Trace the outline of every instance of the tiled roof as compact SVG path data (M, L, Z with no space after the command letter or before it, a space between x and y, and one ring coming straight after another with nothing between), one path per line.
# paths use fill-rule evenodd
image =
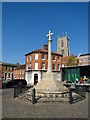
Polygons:
M24 55L26 56L33 53L46 53L47 55L48 51L49 50L38 49L36 50L35 50ZM51 54L60 56L64 56L63 55L56 52L51 52Z
M26 65L27 64L22 64L24 65L20 65L14 70L25 69Z
M13 66L17 66L15 67L19 66L16 64L3 62L0 61L0 64L2 65Z

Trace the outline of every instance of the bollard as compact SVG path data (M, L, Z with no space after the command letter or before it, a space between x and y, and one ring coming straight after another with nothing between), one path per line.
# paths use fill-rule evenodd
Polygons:
M35 104L35 87L32 92L32 103Z
M16 96L16 88L14 86L14 99Z
M73 100L72 95L72 91L70 87L69 94L70 100L70 104L72 104Z

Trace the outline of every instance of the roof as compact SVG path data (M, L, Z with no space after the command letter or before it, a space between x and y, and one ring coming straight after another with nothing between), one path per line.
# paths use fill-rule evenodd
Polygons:
M79 56L86 56L90 55L90 53L86 53L88 54L82 54Z
M48 54L48 50L39 49L35 50L24 55L26 56L33 53L44 53ZM60 56L64 56L63 55L56 52L51 52L51 54Z
M14 70L25 69L26 65L27 64L22 64L24 65L20 65Z
M17 64L10 63L2 62L0 60L0 64L6 66L12 66L17 67L19 65Z

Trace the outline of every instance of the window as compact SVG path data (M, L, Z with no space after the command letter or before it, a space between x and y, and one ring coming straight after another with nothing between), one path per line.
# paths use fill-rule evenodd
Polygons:
M9 79L10 77L10 72L8 75Z
M11 67L9 67L9 72L11 69Z
M53 70L55 70L55 64L53 64Z
M35 54L35 60L39 59L38 58L38 54Z
M14 70L14 67L12 67L12 70Z
M82 59L80 57L79 62L82 62Z
M64 54L64 50L62 50L62 54Z
M38 70L38 63L35 63L35 70Z
M29 56L27 56L27 61L29 61Z
M30 56L30 61L31 59L31 54Z
M31 68L31 62L29 68L30 70Z
M45 54L42 54L42 60L45 60Z
M24 74L24 70L22 70L22 74Z
M86 62L86 58L84 58L83 61Z
M20 73L21 75L21 71L20 69Z
M7 65L5 69L6 71L7 69Z
M53 61L55 61L55 56L53 56Z
M62 64L62 67L64 67L64 64Z
M45 67L45 63L42 63L42 68L44 71Z
M60 61L60 57L58 57L58 61Z
M64 43L62 39L61 46L62 47L64 47Z
M58 64L58 70L60 70L60 64Z
M0 75L2 75L2 71L0 71Z
M28 63L27 65L27 71L28 69Z
M88 57L88 61L90 61L90 57Z

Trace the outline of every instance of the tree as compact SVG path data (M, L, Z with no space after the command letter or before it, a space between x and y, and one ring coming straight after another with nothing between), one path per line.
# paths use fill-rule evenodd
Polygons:
M68 60L67 65L68 66L77 66L79 63L79 59L77 57L72 54Z

